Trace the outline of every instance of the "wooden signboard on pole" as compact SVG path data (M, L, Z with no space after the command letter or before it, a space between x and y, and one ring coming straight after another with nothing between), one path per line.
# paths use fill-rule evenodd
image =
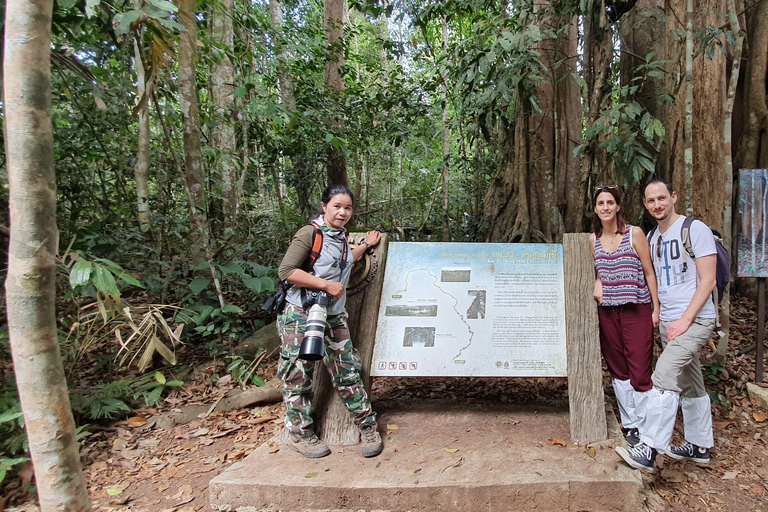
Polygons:
M765 228L765 219L768 212L768 169L741 169L739 176L740 193L739 204L739 218L741 227L738 242L738 277L750 277L758 279L758 319L756 347L756 362L755 379L756 383L761 383L763 378L763 353L765 333L765 282L768 275L768 235Z

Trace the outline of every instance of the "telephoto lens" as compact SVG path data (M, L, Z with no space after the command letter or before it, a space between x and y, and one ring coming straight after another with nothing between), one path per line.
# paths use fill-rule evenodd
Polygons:
M308 361L314 361L322 359L324 355L324 335L326 327L327 309L329 298L325 292L310 292L317 295L315 303L309 308L304 337L299 350L299 358Z

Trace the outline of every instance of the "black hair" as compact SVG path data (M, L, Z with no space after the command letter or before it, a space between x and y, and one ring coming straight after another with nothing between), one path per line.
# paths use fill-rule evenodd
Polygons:
M674 192L673 187L671 183L665 180L661 179L655 179L651 181L646 185L646 190L649 185L658 184L662 184L667 188L668 192L670 195Z
M350 197L354 206L354 194L347 186L336 184L332 185L329 185L323 192L321 196L321 204L317 211L311 220L323 215L323 209L322 205L327 205L334 196L340 194L344 194Z
M335 195L342 194L349 196L354 205L354 194L347 186L335 184L327 187L323 192L321 198L322 204L327 204Z
M593 209L596 204L598 196L603 193L608 193L613 196L617 206L621 206L621 197L618 188L614 187L602 187L594 194L593 203ZM592 226L593 232L597 238L601 237L603 229L602 224L598 215L594 213L592 221ZM620 210L616 212L617 228L616 234L623 234L627 224L626 220L622 216Z

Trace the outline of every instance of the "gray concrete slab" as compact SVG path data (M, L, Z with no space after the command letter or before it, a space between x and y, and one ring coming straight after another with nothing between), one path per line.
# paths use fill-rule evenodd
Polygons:
M636 511L642 508L642 482L639 474L620 462L613 449L619 438L592 445L593 451L583 446L553 444L553 440L569 440L569 417L567 409L512 405L491 406L442 403L410 405L378 403L380 429L385 440L385 449L379 457L368 459L361 458L359 446L331 446L332 454L322 459L306 459L283 444L275 454L265 444L210 482L211 505L214 510L241 511L372 510L405 511L409 510L486 511L526 510L545 511ZM615 420L608 430L617 435Z

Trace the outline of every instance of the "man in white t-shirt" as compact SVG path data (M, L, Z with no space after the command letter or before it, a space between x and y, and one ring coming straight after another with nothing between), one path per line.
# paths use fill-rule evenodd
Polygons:
M616 447L616 451L631 467L654 473L656 453L664 453L678 460L692 460L702 463L709 462L713 439L710 399L706 391L698 355L699 349L706 344L715 325L716 311L711 295L716 283L716 268L717 258L715 241L711 231L704 223L695 220L690 227L690 240L695 260L689 256L683 244L681 230L685 217L675 212L677 196L669 183L661 180L653 180L645 189L644 205L659 224L650 238L650 250L657 279L660 305L660 331L663 349L652 377L653 388L647 392L646 411L640 429L640 443L633 448ZM674 428L678 405L682 407L686 442L681 446L669 446Z

